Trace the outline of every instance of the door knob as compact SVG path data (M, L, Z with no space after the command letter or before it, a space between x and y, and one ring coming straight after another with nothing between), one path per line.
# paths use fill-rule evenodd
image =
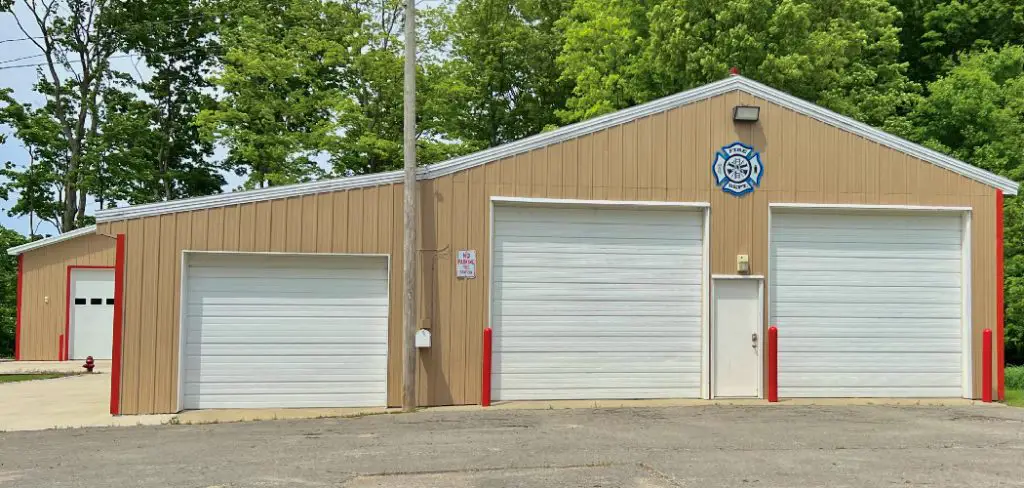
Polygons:
M753 348L757 348L758 334L756 333L752 333L751 339L752 341L752 346Z

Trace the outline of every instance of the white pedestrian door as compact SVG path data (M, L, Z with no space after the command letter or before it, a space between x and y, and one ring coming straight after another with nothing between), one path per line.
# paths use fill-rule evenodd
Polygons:
M69 359L83 359L90 355L95 359L110 359L112 355L114 296L114 273L112 269L71 268L70 287L71 310L69 314Z
M559 399L606 399L697 397L701 396L703 236L703 216L700 210L513 206L494 209L494 230L492 306L494 341L493 398L500 400Z
M712 312L713 328L712 362L714 375L712 382L715 397L758 397L760 382L761 343L760 343L762 307L761 292L761 280L748 278L728 279L714 279L713 284L714 307Z

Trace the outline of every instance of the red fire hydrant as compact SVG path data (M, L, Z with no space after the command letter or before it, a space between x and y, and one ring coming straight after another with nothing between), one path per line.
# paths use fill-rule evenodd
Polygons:
M88 373L92 373L95 366L95 364L94 360L92 356L87 356L85 363L82 367L86 369Z

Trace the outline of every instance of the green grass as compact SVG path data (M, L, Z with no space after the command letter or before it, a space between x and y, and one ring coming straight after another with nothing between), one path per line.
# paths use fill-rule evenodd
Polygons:
M1024 407L1024 390L1020 389L1005 389L1005 401L1007 405L1011 406L1020 407Z
M0 383L6 383L26 381L60 378L69 375L65 373L37 373L35 374L0 374Z
M1024 366L1010 366L1005 369L1005 400L1008 405L1020 407L1024 407Z

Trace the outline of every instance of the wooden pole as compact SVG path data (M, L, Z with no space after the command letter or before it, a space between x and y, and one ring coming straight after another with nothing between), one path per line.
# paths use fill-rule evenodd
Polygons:
M403 394L402 401L403 411L413 411L416 407L416 384L417 354L415 346L416 320L415 284L416 278L416 149L416 52L415 0L406 0L404 31L405 42L404 87L404 214L403 273Z

